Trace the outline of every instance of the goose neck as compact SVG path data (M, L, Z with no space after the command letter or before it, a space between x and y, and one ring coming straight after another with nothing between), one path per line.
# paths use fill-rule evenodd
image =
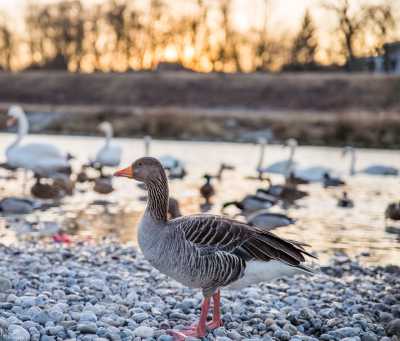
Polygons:
M162 177L153 179L146 183L148 190L148 201L146 209L146 214L150 215L155 221L160 222L167 222L168 218L167 218L169 195L168 182L164 171Z

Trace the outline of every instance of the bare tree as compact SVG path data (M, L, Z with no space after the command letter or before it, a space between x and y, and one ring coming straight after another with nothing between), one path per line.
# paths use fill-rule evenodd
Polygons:
M395 31L397 22L394 14L393 1L386 1L385 3L376 5L371 5L364 7L364 11L365 21L367 23L372 35L374 36L374 40L373 53L379 54L383 52L383 47L385 43L389 42L392 36Z
M342 52L347 60L351 62L356 57L357 45L362 37L364 27L365 19L364 15L360 15L359 13L352 13L349 0L332 0L323 2L323 7L335 14L337 19L336 31L339 35L340 40L339 41Z
M13 32L9 28L4 17L1 17L0 24L0 64L3 69L7 70L11 70L11 66L12 58L14 50L14 40L15 38Z
M310 14L308 10L305 13L301 26L300 30L294 39L293 46L291 49L290 63L294 65L310 65L315 64L315 56L317 51L318 45L318 41L316 35L316 29L314 23Z

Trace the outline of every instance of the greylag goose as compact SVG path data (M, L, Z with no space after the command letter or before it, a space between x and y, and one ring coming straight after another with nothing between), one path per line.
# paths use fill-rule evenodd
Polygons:
M225 217L213 215L192 215L168 220L167 213L169 196L168 181L161 163L156 158L144 157L137 160L130 166L115 173L115 176L131 178L145 183L149 193L147 206L138 228L138 241L144 256L156 269L186 286L201 289L204 297L199 321L196 325L181 331L169 331L179 340L184 340L186 336L205 337L208 328L213 329L222 325L220 309L220 287L240 288L256 283L299 272L313 273L310 269L304 265L306 255L314 257L304 249L304 244L295 241L283 239L267 231ZM207 327L207 317L211 299L213 299L213 320Z
M243 212L247 214L263 209L268 209L274 205L278 202L277 198L271 196L268 198L264 196L254 195L247 195L240 201L233 201L224 203L222 207L222 213L226 208L226 207L234 205Z
M341 179L336 177L332 177L329 173L325 172L323 176L323 187L327 188L328 187L335 187L342 186L346 184L345 181L341 180Z
M27 214L31 213L36 209L40 208L40 204L39 204L32 200L28 199L9 197L10 198L5 198L0 201L0 212L4 213L5 214Z
M211 197L215 195L215 190L212 184L211 183L211 176L207 174L205 174L204 177L206 181L200 188L200 193L201 195L205 200L206 205L210 205L211 204L210 201Z
M353 208L354 206L354 202L348 196L347 192L343 191L341 199L340 197L337 204L338 207L347 208Z
M354 175L357 173L361 173L371 175L395 176L399 175L399 170L396 168L391 166L378 164L376 165L371 165L365 168L360 171L356 171L356 149L350 146L346 146L342 151L342 156L344 156L348 154L350 154L350 164L349 173L350 175Z
M103 146L99 150L94 161L94 165L100 169L101 175L104 167L116 167L120 164L122 151L121 147L112 143L113 133L113 128L110 122L102 122L97 128L105 134L105 141Z
M245 216L247 223L252 226L256 226L267 230L269 231L276 228L291 225L295 223L295 220L284 214L278 213L273 213L266 210L261 210L252 213Z

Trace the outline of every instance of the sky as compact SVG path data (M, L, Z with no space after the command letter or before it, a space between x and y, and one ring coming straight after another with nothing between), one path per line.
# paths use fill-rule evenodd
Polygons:
M271 23L272 27L284 28L290 31L295 31L298 27L306 9L309 8L317 24L328 30L332 28L334 21L331 15L321 8L320 4L324 0L267 0L271 17ZM250 26L261 23L262 19L263 7L266 0L234 0L235 21L240 29L244 30ZM24 6L28 1L32 2L45 3L57 2L57 0L0 0L0 10L18 21L22 16L24 10ZM359 4L374 3L380 2L383 0L351 0L351 3L355 5ZM173 6L181 7L187 0L165 0L166 3L170 3ZM82 3L87 4L100 3L105 0L82 0ZM143 2L147 0L136 0L136 2ZM219 0L208 0L210 3Z
M263 22L265 10L265 2L267 1L269 17L268 28L268 32L273 35L275 33L280 37L287 35L292 37L298 30L305 11L310 10L311 14L318 29L317 33L319 37L320 49L324 53L329 53L336 41L332 39L332 34L337 19L328 11L320 7L323 1L330 1L334 3L336 0L233 0L233 18L237 28L244 32L251 28L260 27ZM4 12L10 19L15 20L15 28L19 31L23 31L22 19L24 12L24 8L27 2L36 3L53 3L59 0L0 0L0 12ZM177 9L177 13L181 12L186 13L191 2L187 0L164 0L164 2ZM386 0L351 0L350 2L354 9L358 9L360 5L375 3L381 3ZM85 5L90 5L96 3L103 3L107 0L80 0ZM397 7L397 13L400 13L400 0L393 0ZM131 0L137 3L147 4L149 0ZM211 4L220 0L205 0ZM327 56L321 56L323 59Z
M270 11L274 20L285 24L289 29L293 29L298 26L306 8L309 8L317 14L321 14L319 7L320 0L270 0ZM253 25L255 21L261 21L260 13L263 11L264 0L234 0L235 16L235 20L240 28L245 29L249 26ZM8 15L16 19L21 18L27 0L0 0L0 10L4 12ZM179 6L179 2L184 2L184 0L166 0L167 4L169 1L173 7L175 5ZM103 2L102 0L81 0L85 4L98 3ZM55 2L58 0L28 0L32 2L44 2L48 3ZM209 0L210 2L219 0Z

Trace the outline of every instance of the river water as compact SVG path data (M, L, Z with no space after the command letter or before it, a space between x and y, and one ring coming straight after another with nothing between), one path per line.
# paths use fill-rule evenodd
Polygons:
M362 255L360 261L370 264L400 264L400 236L386 231L384 217L384 211L389 202L399 200L400 182L398 177L371 176L360 174L351 177L347 176L350 160L342 157L340 149L318 147L300 146L296 152L296 159L301 167L318 165L332 168L347 181L345 188L324 189L319 183L302 187L311 194L299 202L300 207L288 209L285 213L298 220L295 225L274 230L278 235L308 243L318 254L322 264L334 253L344 251L353 256ZM0 241L10 244L25 236L20 233L15 233L13 228L5 228L25 221L37 223L45 221L58 223L77 239L87 239L99 242L105 236L111 236L124 243L136 243L136 227L146 203L141 200L145 193L133 181L126 179L114 179L115 191L107 196L92 192L90 184L79 184L74 196L65 198L60 206L44 212L37 212L24 217L0 217ZM202 202L199 196L199 188L203 182L203 173L216 173L221 161L233 165L235 170L224 173L222 182L214 182L216 191L211 212L219 214L223 202L239 199L264 185L247 177L255 175L255 169L259 156L258 145L211 142L187 142L152 140L150 152L152 156L172 155L184 161L189 175L183 180L170 181L171 194L180 201L183 214L197 213ZM24 139L24 143L35 142L51 143L75 156L74 166L77 170L80 164L94 156L103 143L102 138L94 137L32 135ZM357 153L357 170L372 164L389 164L400 168L400 154L395 151L359 149ZM115 139L114 143L123 147L123 167L144 154L144 141L137 139ZM19 172L15 180L4 179L8 172L0 169L0 196L23 196L23 176ZM279 145L266 146L265 165L287 158L289 151ZM356 204L352 209L337 208L337 200L345 189ZM0 158L4 158L5 147L15 138L10 134L0 134ZM108 205L92 205L95 200L107 201ZM271 178L276 184L283 180L278 174ZM238 212L233 208L226 212L233 215ZM279 207L271 210L280 212Z

